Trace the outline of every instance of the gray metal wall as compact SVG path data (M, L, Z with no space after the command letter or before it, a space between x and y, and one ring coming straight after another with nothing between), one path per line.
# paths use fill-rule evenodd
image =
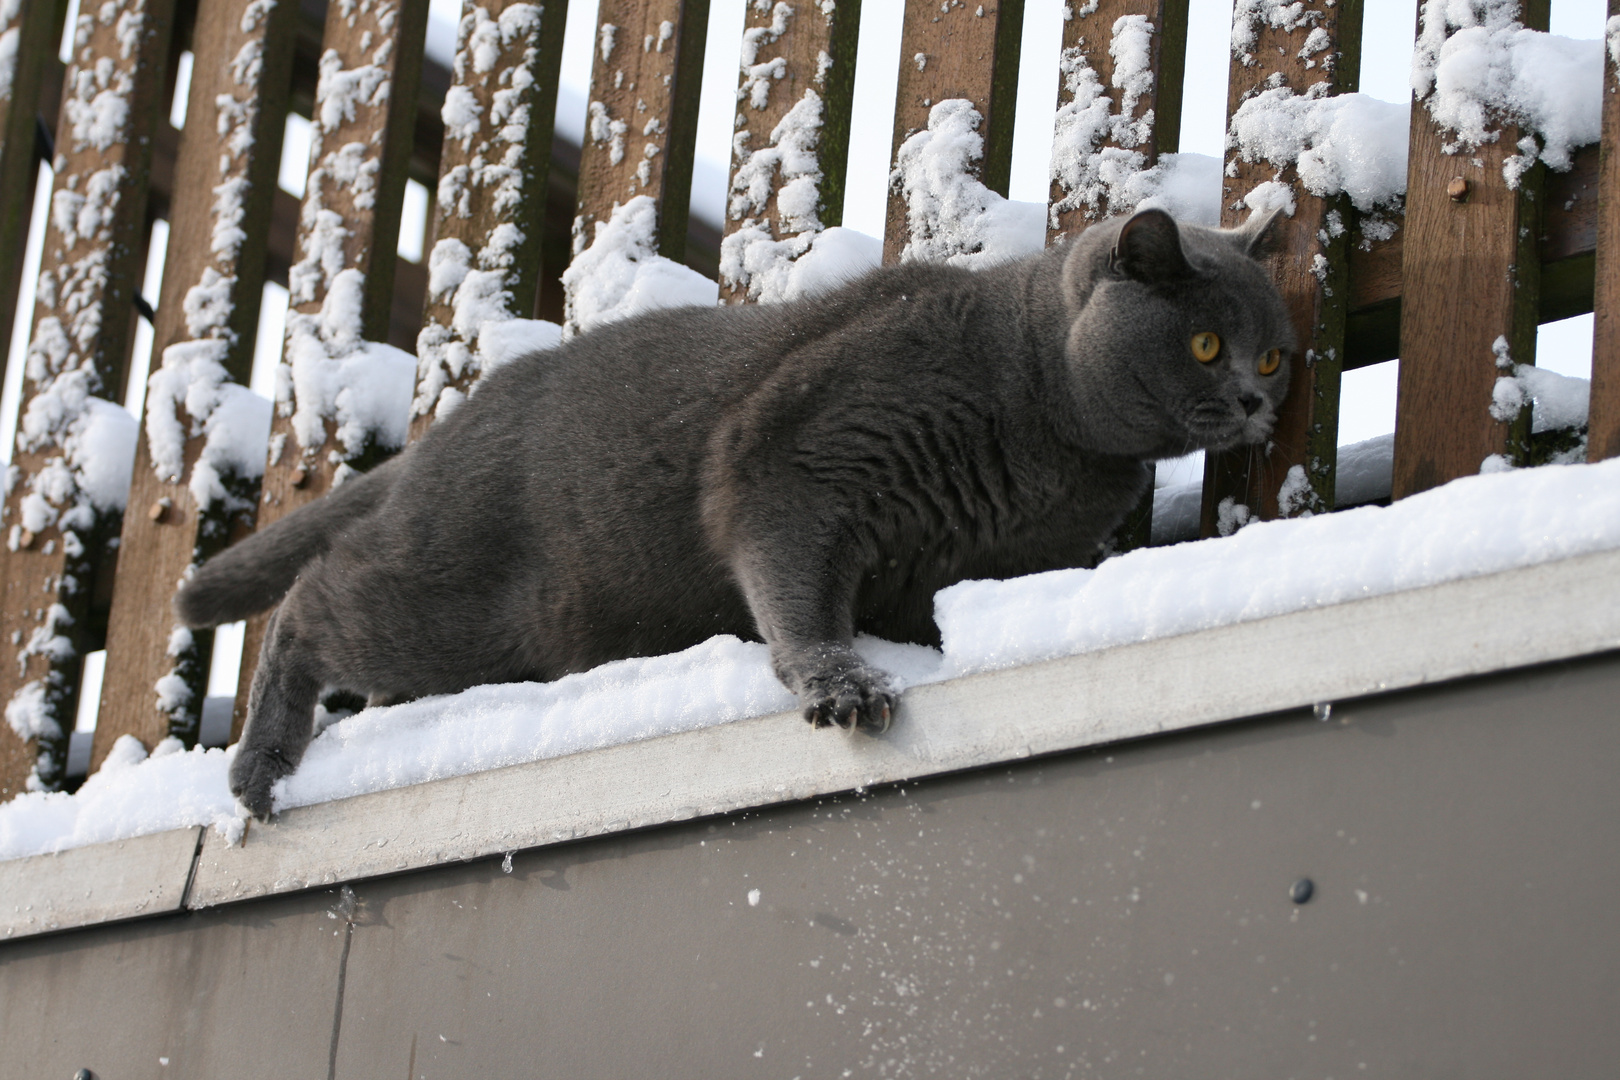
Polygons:
M1295 713L853 796L514 855L509 874L498 859L321 891L0 946L0 1078L69 1078L81 1066L103 1077L949 1077L1614 1077L1620 1070L1620 656L1614 655L1336 706L1328 723ZM1302 876L1317 886L1308 904L1292 904L1288 890Z

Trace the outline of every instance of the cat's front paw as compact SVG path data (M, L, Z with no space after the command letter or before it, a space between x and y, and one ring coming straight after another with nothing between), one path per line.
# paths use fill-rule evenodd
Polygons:
M863 667L812 676L806 680L801 695L804 718L816 728L835 725L847 729L861 727L880 734L890 727L898 696L882 673Z
M283 755L273 749L239 749L230 769L230 791L253 816L261 821L267 821L273 809L272 788L276 781L293 772L296 766Z

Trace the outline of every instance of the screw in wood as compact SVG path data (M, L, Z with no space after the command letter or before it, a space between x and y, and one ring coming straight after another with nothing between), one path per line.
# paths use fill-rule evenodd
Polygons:
M301 465L293 470L290 476L290 483L295 488L302 488L308 483L309 477L307 470Z
M1466 201L1471 189L1471 184L1466 178L1459 176L1453 178L1449 183L1446 190L1449 197L1453 202L1461 203Z
M1314 882L1307 877L1302 877L1291 885L1289 894L1293 903L1300 905L1307 903L1312 897L1314 893Z

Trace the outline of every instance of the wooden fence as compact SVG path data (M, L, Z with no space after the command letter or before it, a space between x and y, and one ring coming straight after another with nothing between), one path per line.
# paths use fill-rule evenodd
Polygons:
M347 304L364 338L420 348L412 437L429 425L440 393L465 390L478 378L477 330L455 317L462 295L395 253L405 178L412 173L439 193L426 245L455 240L510 317L559 316L558 273L616 205L637 194L656 200L660 254L702 264L685 250L699 80L704 63L741 64L740 87L768 78L774 92L738 95L737 146L758 149L806 92L820 97L818 226L838 224L844 191L860 0L750 1L739 51L704 57L708 0L600 0L586 142L575 152L551 132L566 4L466 0L454 67L422 63L427 0L143 0L82 4L66 67L54 58L66 11L58 0L24 0L0 7L0 188L0 325L10 326L22 274L28 203L43 145L54 143L54 185L28 355L7 358L25 366L16 446L6 488L0 629L18 653L0 672L10 726L0 732L0 800L27 786L61 786L85 653L108 650L91 769L121 735L196 742L212 636L174 631L167 599L193 562L327 492L342 470L366 467L381 451L352 441L331 417L312 433L292 395L277 403L262 481L225 470L216 477L206 420L248 379L263 280L284 280L291 292L287 349L319 348L339 360L363 348L319 320L324 304ZM1529 408L1493 417L1494 343L1505 337L1515 361L1531 360L1537 322L1597 311L1589 444L1592 458L1620 454L1620 181L1612 148L1620 133L1620 94L1604 94L1603 145L1583 147L1567 174L1533 169L1511 189L1500 166L1519 140L1512 128L1471 158L1447 155L1428 111L1414 108L1405 221L1386 239L1361 238L1349 200L1312 196L1294 173L1228 155L1221 199L1228 224L1255 185L1279 178L1297 203L1273 266L1303 343L1272 451L1208 455L1202 531L1213 534L1219 504L1229 497L1263 517L1333 508L1339 379L1343 369L1401 356L1393 493L1398 498L1476 471L1489 453L1525 459ZM941 100L967 99L982 118L982 182L1007 193L1023 1L906 0L893 135L895 152ZM1090 66L1122 119L1109 140L1147 163L1176 148L1189 0L1096 0L1064 9L1064 71ZM1294 19L1268 19L1255 7L1232 61L1228 115L1262 88L1355 90L1362 30L1360 0L1304 0ZM170 221L167 267L156 307L154 356L184 359L193 394L150 394L124 513L88 479L97 397L119 399L128 376L138 273L156 215ZM289 106L311 117L315 143L301 205L275 187L282 126ZM1145 17L1151 37L1151 84L1114 87L1113 28L1127 16ZM1130 206L1082 197L1053 181L1051 242ZM164 117L181 51L195 53L186 123L178 133ZM748 218L786 240L779 170ZM890 194L883 258L897 260L909 237L904 194ZM176 435L156 461L144 431L154 412ZM239 686L248 687L261 626L250 624ZM1548 7L1526 2L1519 20L1545 29ZM1278 498L1295 466L1309 487ZM746 302L746 290L723 287L726 301Z

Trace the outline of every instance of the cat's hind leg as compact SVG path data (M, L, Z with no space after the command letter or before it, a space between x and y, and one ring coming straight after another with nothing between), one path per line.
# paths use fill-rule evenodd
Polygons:
M230 770L230 790L257 819L266 820L272 811L272 785L295 770L313 736L314 710L326 681L316 648L298 631L296 613L290 615L286 603L270 617L250 693L247 723ZM296 589L287 602L295 602Z

